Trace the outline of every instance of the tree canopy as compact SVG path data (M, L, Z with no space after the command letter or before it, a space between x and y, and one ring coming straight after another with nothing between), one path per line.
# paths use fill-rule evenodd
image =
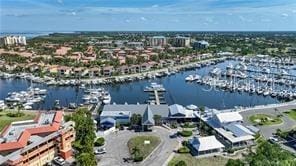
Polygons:
M96 137L95 133L93 132L95 131L94 126L93 120L91 117L91 113L85 108L80 108L76 110L71 119L75 122L76 138L74 145L75 151L76 149L78 153L76 155L77 163L80 165L94 166L96 163L95 157L93 149L94 145L94 141Z

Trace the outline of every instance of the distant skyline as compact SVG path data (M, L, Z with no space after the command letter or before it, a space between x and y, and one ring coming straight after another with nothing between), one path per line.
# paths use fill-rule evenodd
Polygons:
M86 1L78 0L2 0L0 3L0 32L46 31L50 31L54 32L63 31L296 31L296 0L148 0L90 0Z

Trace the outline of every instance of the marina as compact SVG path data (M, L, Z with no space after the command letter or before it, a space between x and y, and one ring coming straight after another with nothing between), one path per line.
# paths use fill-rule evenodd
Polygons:
M260 61L254 58L249 60L244 59L238 60L231 62L229 61L227 66L215 67L209 71L209 74L202 77L199 75L195 75L194 78L196 79L190 79L190 81L194 81L199 84L210 86L211 88L229 91L232 92L245 92L251 95L255 93L258 95L276 97L281 100L285 100L287 101L292 100L296 98L296 79L295 66L287 62L292 62L289 60L285 63L278 63L277 61L271 60ZM190 75L184 79L186 81L193 76ZM261 64L253 65L252 61L256 61L254 63L259 63ZM273 66L277 66L276 68ZM273 67L266 67L271 66Z
M164 104L165 104L164 92L166 91L164 87L163 86L163 85L152 82L150 86L147 86L144 90L144 92L148 92L149 94L149 98L147 102L149 104L157 105Z
M14 91L23 91L28 89L33 81L34 87L47 90L47 95L42 101L33 105L33 109L50 109L54 107L56 99L61 107L65 107L98 102L107 104L140 103L146 103L152 100L155 105L156 96L159 96L159 103L190 105L190 104L206 106L210 108L223 109L238 107L248 107L258 105L273 104L288 100L294 99L295 91L294 82L295 84L295 65L290 65L284 69L289 75L285 75L279 78L277 74L264 74L261 72L255 72L247 71L253 67L248 61L237 58L228 58L227 60L211 61L191 65L186 68L155 73L138 74L137 77L127 76L120 78L120 77L104 79L82 80L57 80L54 85L48 85L49 81L45 84L44 82L47 78L38 79L38 77L28 76L24 74L15 75L5 74L5 77L2 76L0 80L0 100L5 100L8 94ZM150 86L152 82L162 85L165 91L159 92L155 95L154 91L150 93L143 92L145 88ZM96 91L105 90L107 93L103 98L89 92L90 89ZM272 71L281 71L283 67L280 65L279 70L276 68L268 68ZM272 89L267 88L271 82L275 87Z

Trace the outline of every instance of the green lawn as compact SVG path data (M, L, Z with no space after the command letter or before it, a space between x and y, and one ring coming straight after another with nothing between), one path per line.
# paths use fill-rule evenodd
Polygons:
M5 126L10 124L12 122L16 121L27 120L34 119L36 115L36 113L28 112L23 111L24 114L25 112L25 115L20 117L11 117L7 116L7 113L12 112L16 112L14 111L1 111L0 114L0 131L2 131L2 130Z
M251 116L250 115L249 119L253 124L266 125L273 125L280 124L284 121L281 118L270 115L264 114L256 114Z
M182 160L185 161L186 165L189 166L223 166L227 164L228 159L218 156L217 157L213 157L197 158L194 157L190 154L175 154L174 158L169 162L168 166L175 166L178 162Z
M155 136L137 136L132 138L128 141L128 145L129 151L132 155L133 149L136 145L139 149L140 153L143 157L144 160L157 146L158 146L160 142L160 138ZM144 141L150 141L150 144L144 144Z
M296 109L292 109L292 110L285 112L284 113L286 114L292 119L296 120Z

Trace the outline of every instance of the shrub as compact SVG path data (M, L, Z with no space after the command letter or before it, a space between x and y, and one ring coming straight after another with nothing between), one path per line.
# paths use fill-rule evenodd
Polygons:
M96 146L100 146L104 145L105 141L106 140L102 137L101 137L97 139L94 144Z
M181 127L186 128L195 128L197 126L193 123L185 122L183 126Z
M189 153L190 151L190 149L188 147L184 146L178 149L178 153Z
M183 142L182 140L182 145L185 146L186 146L190 143L188 141L184 140Z
M187 166L186 162L182 160L180 161L179 162L174 165L176 166Z
M20 112L12 113L14 112L10 112L6 114L8 117L20 117L26 115L24 113Z
M143 156L141 155L137 155L139 156L136 156L133 158L134 162L139 162L143 160Z
M230 154L234 153L235 150L233 149L227 149L227 153L232 153Z
M192 135L192 131L188 130L184 130L180 132L179 131L179 135L183 136L184 137L188 137Z

